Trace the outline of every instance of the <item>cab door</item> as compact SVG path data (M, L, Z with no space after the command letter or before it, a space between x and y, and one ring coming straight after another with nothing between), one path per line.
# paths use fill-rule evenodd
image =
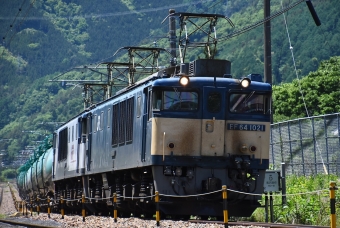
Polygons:
M224 156L224 145L225 119L224 121L225 112L223 107L225 106L225 95L226 88L214 87L203 87L203 93L202 124L202 128L201 136L202 134L201 147L201 156Z
M90 171L91 169L91 161L92 143L92 113L88 113L87 117L86 132L86 171Z
M147 148L147 142L149 142L152 140L151 139L147 137L148 129L148 125L152 124L149 121L151 117L152 113L151 108L151 96L152 92L151 87L148 87L144 89L143 93L144 99L143 98L144 106L143 104L142 123L142 134L141 132L142 139L141 162L145 162L146 160L146 151L150 150L150 148Z

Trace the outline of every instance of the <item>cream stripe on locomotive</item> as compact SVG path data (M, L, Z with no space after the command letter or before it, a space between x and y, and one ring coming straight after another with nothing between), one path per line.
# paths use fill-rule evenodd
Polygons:
M161 118L152 118L152 128L151 151L151 155L170 155L172 150L174 156L200 156L201 146L201 120L197 119L183 119Z
M226 150L228 154L232 151L237 154L250 155L254 155L255 158L260 159L269 159L270 129L270 122L241 121L229 120L226 123L226 138L225 136L226 144Z
M258 159L268 159L270 123L257 122L235 121L214 120L188 119L156 118L152 118L152 128L151 155L160 155L165 156L173 154L175 156L212 156L247 155L253 155Z

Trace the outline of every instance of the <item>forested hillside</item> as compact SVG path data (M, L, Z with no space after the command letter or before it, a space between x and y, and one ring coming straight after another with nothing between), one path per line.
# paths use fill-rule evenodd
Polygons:
M225 38L230 34L263 19L263 0L223 0L219 1L207 0L174 0L170 1L160 0L156 1L110 0L92 1L70 0L12 0L0 2L0 30L2 41L0 48L0 116L0 139L12 139L0 142L0 148L13 155L34 141L42 139L44 134L52 132L55 127L54 122L63 122L83 109L81 90L78 86L64 87L57 83L49 82L49 80L75 67L98 63L104 61L113 61L112 55L121 46L157 46L168 48L168 23L160 23L167 15L170 9L174 9L178 12L215 13L226 15L234 22L236 28L232 28L226 21L220 21L217 26L218 44L217 58L232 60L232 76L236 78L252 73L263 73L263 25L230 39ZM303 2L285 14L287 29L282 15L272 20L272 61L273 83L277 85L292 82L298 76L303 77L316 70L321 62L340 55L340 23L339 19L340 0L312 0L313 4L322 24L316 26L305 3ZM299 0L271 0L271 14ZM65 75L86 79L94 79L97 75L83 71L71 71ZM276 105L280 119L304 115L298 113L301 109L290 113ZM336 105L334 109L321 108L311 113L316 114L327 112L336 112ZM190 55L204 58L204 52L193 51ZM34 131L38 134L29 134L22 131ZM287 42L289 34L291 44ZM295 62L292 61L292 50Z

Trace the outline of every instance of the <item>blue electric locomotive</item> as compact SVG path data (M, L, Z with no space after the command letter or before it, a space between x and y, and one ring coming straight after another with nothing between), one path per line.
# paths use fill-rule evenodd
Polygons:
M116 193L118 197L118 210L121 216L133 213L149 215L155 212L155 204L152 197L157 190L160 195L159 210L166 215L179 215L222 216L223 208L220 190L224 184L228 187L229 216L249 216L258 207L263 187L265 172L269 165L269 149L271 114L271 85L262 81L261 75L251 74L246 77L237 79L231 77L231 63L226 60L213 59L211 47L217 44L210 34L215 31L216 20L223 15L207 14L176 13L172 11L170 16L171 66L160 70L137 82L130 78L130 85L109 98L88 108L57 129L54 134L52 175L55 188L53 199L58 203L61 197L71 202L83 195L93 203L85 205L93 213L106 213L112 210L112 200L108 198ZM204 43L208 53L208 59L199 59L185 63L185 52L191 45L187 31L184 40L179 35L180 53L181 63L176 66L173 21L173 16L179 16L181 25L193 18L205 18L210 25L208 34L211 39ZM125 47L132 52L138 49L150 51L158 56L162 48L147 48ZM77 209L76 205L68 203L66 208ZM104 63L110 67L115 63ZM127 64L131 69L135 65ZM180 26L182 31L187 26Z
M57 197L62 194L67 198L78 198L83 192L87 197L100 199L111 196L114 191L122 198L119 205L124 212L137 206L142 211L153 208L151 201L129 198L152 196L156 190L161 194L174 196L161 198L160 210L166 214L186 214L219 216L222 212L221 196L187 198L183 205L183 199L175 196L195 195L220 190L222 185L227 185L229 189L249 193L261 194L263 190L263 180L265 171L268 167L269 146L271 85L250 78L258 78L258 74L242 80L229 78L230 62L223 60L197 60L189 64L201 66L186 76L169 76L164 72L157 73L106 101L81 114L56 131L55 158L53 174ZM230 215L239 216L249 216L258 205L260 197L230 192L228 198L236 203L229 208ZM181 81L186 81L187 85L182 85ZM225 74L219 74L223 69Z

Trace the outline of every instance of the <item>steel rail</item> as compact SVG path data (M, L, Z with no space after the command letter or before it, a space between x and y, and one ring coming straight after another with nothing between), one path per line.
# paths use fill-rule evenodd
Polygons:
M253 226L267 227L274 228L293 228L291 227L298 228L308 228L306 227L313 228L330 228L327 226L315 226L311 225L293 224L287 224L271 223L255 222L241 221L238 221L234 222L230 222L229 221L228 226L248 226L246 227ZM197 224L203 223L207 223L224 224L223 221L214 221L208 220L210 221L202 220L188 220L188 222L195 223L199 223Z
M33 227L42 228L58 228L55 226L51 226L41 225L33 223L28 223L13 221L12 220L0 219L0 223L3 223L13 225L26 227L30 227L35 228ZM39 221L41 220L36 220Z

